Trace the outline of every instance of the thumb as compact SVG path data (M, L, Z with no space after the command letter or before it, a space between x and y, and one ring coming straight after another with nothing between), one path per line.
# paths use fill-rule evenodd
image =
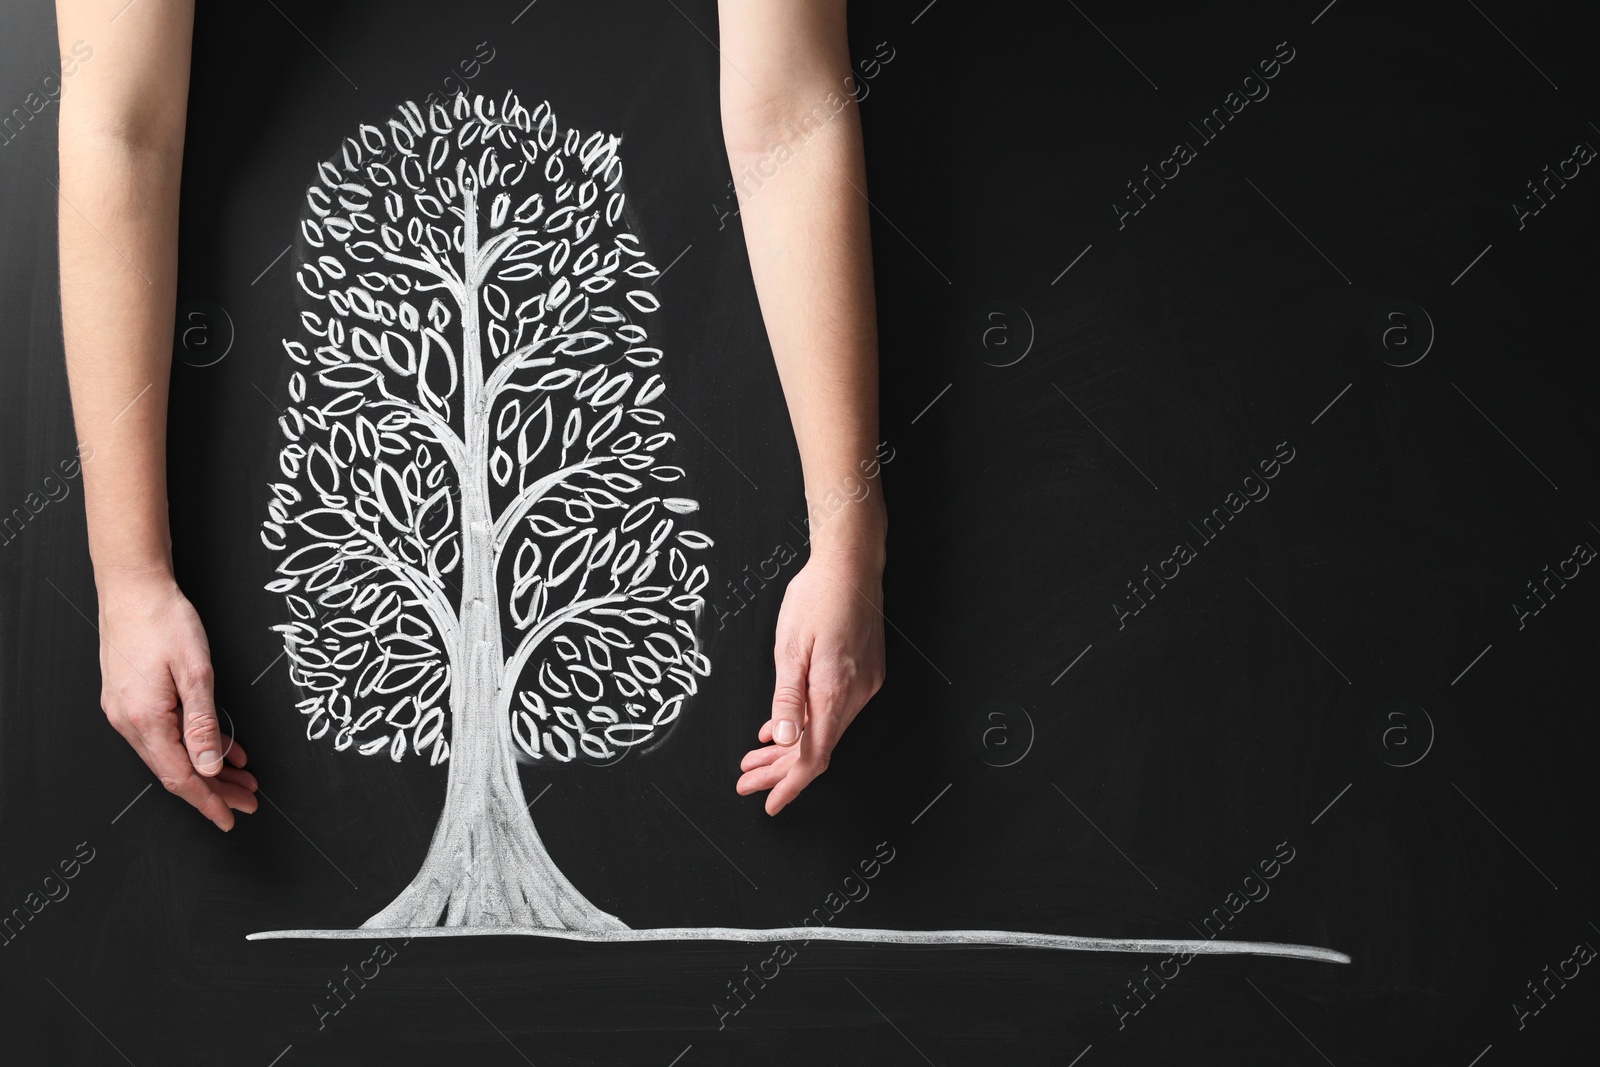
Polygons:
M212 671L208 663L204 668L187 672L182 680L178 680L180 703L182 736L191 762L199 774L214 777L223 766L220 730L214 704Z
M772 707L771 734L772 740L782 746L793 745L798 741L804 724L807 696L808 655L804 653L789 653L778 656L775 688Z

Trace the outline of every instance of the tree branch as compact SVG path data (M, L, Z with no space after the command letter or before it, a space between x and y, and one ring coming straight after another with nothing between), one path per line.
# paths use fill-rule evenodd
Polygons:
M519 370L552 365L556 362L554 356L538 359L526 359L555 338L542 335L546 325L540 325L540 335L532 342L516 349L502 358L488 377L485 387L485 393L491 405L498 398L512 374Z
M382 401L370 401L371 405L377 407L397 407L405 410L432 432L435 440L439 443L454 466L459 482L464 474L464 457L465 445L449 423L424 406L394 395L388 391L380 374L378 387L386 399Z
M534 651L557 629L594 608L613 603L625 603L629 598L624 595L609 595L574 602L542 622L522 639L517 648L507 660L502 674L501 691L498 713L504 715L509 713L511 696L516 687L516 682Z
M567 477L617 458L612 456L592 457L558 470L541 478L524 488L495 521L493 533L495 559L499 560L510 537L512 529L529 510L553 488L561 484Z
M509 246L522 237L535 235L538 230L522 230L514 227L499 234L481 246L480 252L475 263L471 265L467 284L474 289L485 279Z
M420 259L404 256L377 245L382 256L390 262L411 267L432 275L444 283L458 302L462 302L464 287L462 281L453 271L439 264L430 250L424 249L427 259Z
M458 627L455 610L451 608L442 588L434 584L430 576L413 565L399 558L381 537L369 530L358 529L359 536L379 550L380 556L363 555L347 551L343 552L343 558L366 560L387 568L404 580L435 617L435 625L453 639Z
M448 607L430 596L425 590L418 589L415 584L416 573L403 562L365 555L346 558L371 564L374 569L386 571L394 576L415 598L415 602L423 606L448 649L454 647L458 633L456 616Z

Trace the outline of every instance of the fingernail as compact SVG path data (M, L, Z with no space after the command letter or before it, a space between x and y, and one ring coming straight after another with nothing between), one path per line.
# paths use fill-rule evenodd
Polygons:
M795 742L798 732L795 724L788 720L780 720L774 728L774 737L776 742L781 745L789 745Z
M220 761L221 757L215 750L208 750L201 753L198 759L198 768L204 771L211 769Z

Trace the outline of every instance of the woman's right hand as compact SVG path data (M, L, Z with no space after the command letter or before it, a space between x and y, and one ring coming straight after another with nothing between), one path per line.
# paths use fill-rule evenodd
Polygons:
M208 640L197 613L169 573L101 579L99 620L102 707L111 723L169 791L183 798L225 832L234 826L234 811L257 811L257 779L243 768L247 758L241 747L219 728L213 697L213 675Z

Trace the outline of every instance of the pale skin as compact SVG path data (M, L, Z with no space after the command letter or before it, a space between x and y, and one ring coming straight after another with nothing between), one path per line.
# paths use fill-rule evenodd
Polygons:
M195 0L56 0L61 54L81 40L94 49L60 96L59 220L63 330L74 419L86 461L82 468L89 541L98 596L103 711L165 786L225 831L234 826L236 812L255 812L257 785L242 748L219 725L209 647L201 619L175 580L167 505L165 431L176 296L178 211ZM761 185L739 181L740 211L755 287L795 433L812 522L809 558L784 591L774 642L775 686L769 715L740 766L739 795L766 793L765 811L775 816L824 771L843 732L882 684L884 673L883 573L887 516L879 486L841 508L826 505L874 469L878 438L877 351L863 149L845 36L846 0L719 0L721 109L725 147L734 176L757 170ZM817 113L834 116L799 143L789 123Z

